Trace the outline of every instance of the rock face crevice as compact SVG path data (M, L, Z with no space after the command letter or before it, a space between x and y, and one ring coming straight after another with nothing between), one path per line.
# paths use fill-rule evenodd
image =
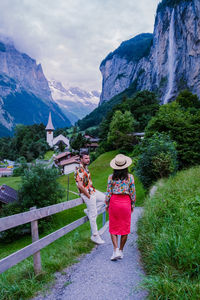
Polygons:
M200 0L184 1L179 1L176 6L167 6L157 10L152 38L152 44L148 56L145 55L137 61L129 61L124 53L119 56L120 46L117 55L108 55L101 65L100 69L102 73L103 80L102 85L102 92L100 100L100 104L104 101L108 101L114 96L127 88L135 81L137 81L137 90L149 90L157 93L161 103L166 103L173 100L181 90L187 88L192 92L196 94L200 97Z

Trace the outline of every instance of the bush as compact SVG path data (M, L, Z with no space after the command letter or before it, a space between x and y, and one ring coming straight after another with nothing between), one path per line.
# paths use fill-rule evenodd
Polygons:
M183 101L183 94L179 100L180 104L175 101L171 103L161 106L157 114L150 121L145 131L145 136L150 137L156 132L165 133L174 141L176 142L176 146L178 157L179 167L180 169L194 165L200 164L200 141L199 137L200 127L200 110L194 107L194 103L191 103L191 106L186 108L186 102L187 101ZM192 101L188 100L187 105Z
M30 232L30 223L28 224L23 225L7 230L0 233L0 241L2 241L8 243L12 242L14 240L18 237ZM16 203L12 203L5 205L3 205L2 209L0 212L0 217L5 217L23 212L21 205L19 203L15 202Z
M3 206L3 207L0 213L0 217L3 217L23 212L28 210L35 205L38 209L39 208L52 205L58 203L63 198L64 194L64 189L60 186L56 180L58 177L58 170L54 168L55 169L47 169L40 165L32 167L28 170L25 170L22 179L21 185L19 189L18 196L19 201L18 202ZM30 224L25 224L1 233L0 239L8 242L17 237L25 234L30 232ZM42 231L50 225L51 217L49 217L39 221L39 227Z
M140 147L141 155L140 153L136 168L136 173L139 178L145 187L147 188L155 181L160 178L168 176L176 172L177 168L177 153L175 147L175 143L171 141L167 135L163 134L156 133L150 138L145 138L142 143Z
M37 206L37 208L52 205L58 203L62 199L64 195L64 191L62 187L58 183L56 180L58 178L59 174L58 170L54 168L50 169L45 168L41 165L37 165L24 172L24 176L22 178L22 182L19 191L19 199L22 207L26 210L33 206Z

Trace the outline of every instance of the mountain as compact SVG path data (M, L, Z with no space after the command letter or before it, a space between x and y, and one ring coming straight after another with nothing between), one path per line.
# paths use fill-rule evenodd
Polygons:
M43 73L41 64L37 64L35 60L28 56L28 55L17 50L12 42L6 38L0 37L0 136L11 135L13 132L15 125L19 123L27 125L37 123L42 123L46 124L48 120L49 111L51 111L55 127L64 127L72 125L69 120L64 114L59 107L53 100L51 94L48 83Z
M98 91L94 91L88 92L84 90L77 87L72 87L68 89L65 88L61 83L54 80L48 82L51 92L52 96L54 100L59 106L64 113L73 125L78 119L82 118L88 114L96 108L98 104L99 100L100 93Z
M153 39L153 35L149 33L144 33L137 36L127 41L122 42L120 46L113 52L110 53L102 62L100 66L100 70L102 74L103 79L102 86L102 92L100 98L100 104L111 99L114 96L118 94L130 86L134 79L135 74L140 69L141 61L143 62L149 54Z
M173 100L181 90L188 89L200 97L200 0L163 0L158 6L155 21L153 35L147 34L141 34L130 40L122 43L120 47L106 57L100 65L100 69L103 78L102 91L100 99L100 104L107 101L127 88L131 85L135 85L137 90L147 90L156 92L160 99L161 104L166 103ZM143 51L141 51L142 47L143 42Z

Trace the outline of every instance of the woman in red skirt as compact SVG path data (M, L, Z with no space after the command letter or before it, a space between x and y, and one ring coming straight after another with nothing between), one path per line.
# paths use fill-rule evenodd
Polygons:
M118 154L110 163L111 168L113 168L113 174L108 177L107 191L106 196L106 209L109 213L109 230L114 249L113 254L111 257L111 260L115 260L119 258L123 258L123 249L125 244L127 240L128 234L130 233L131 217L131 212L133 212L134 207L136 199L135 187L133 175L128 173L128 166L130 166L132 162L131 158L128 157L122 154ZM120 246L118 249L118 235L121 235Z

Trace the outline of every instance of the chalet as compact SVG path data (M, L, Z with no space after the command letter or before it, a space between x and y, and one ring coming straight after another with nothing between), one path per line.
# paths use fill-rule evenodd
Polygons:
M71 152L63 152L61 153L56 156L54 156L54 160L57 165L61 162L61 161L66 160L72 157L72 156Z
M13 172L13 169L11 168L0 168L0 177L6 176L4 177L8 176L12 176Z
M90 151L94 151L98 148L99 144L98 143L100 139L98 138L93 137L89 135L84 135L85 139L87 139L87 142L85 146L88 150L89 148L89 153Z
M89 142L94 143L98 143L100 139L98 138L93 137L90 135L84 135L85 139L87 139Z
M62 168L62 173L66 175L71 173L75 171L76 166L78 166L80 162L80 158L79 155L75 155L77 156L73 156L62 160L58 163L56 164Z
M89 153L91 151L95 151L98 147L99 146L98 143L89 143L84 146L88 147L86 148L89 149Z
M3 204L8 204L14 202L18 200L18 195L16 190L4 184L0 186L0 208L1 208Z

